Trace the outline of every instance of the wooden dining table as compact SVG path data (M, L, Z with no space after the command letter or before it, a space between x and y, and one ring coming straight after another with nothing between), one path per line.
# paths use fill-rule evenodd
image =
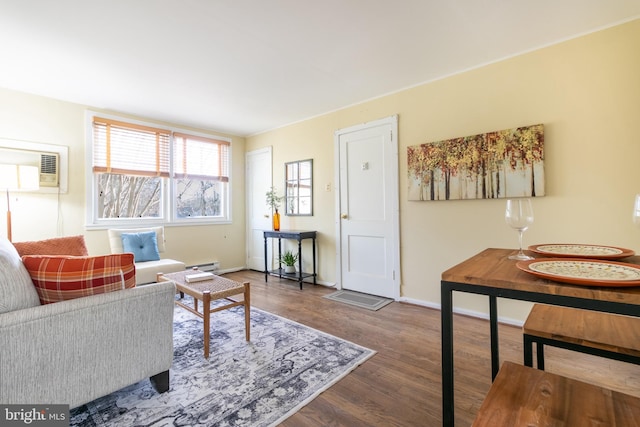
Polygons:
M500 366L499 356L498 333L497 298L503 298L570 307L640 317L640 287L628 287L577 285L561 283L534 276L516 267L516 261L509 259L518 250L489 248L443 272L441 278L442 387L443 419L443 426L454 426L454 377L453 322L453 292L463 292L488 296L490 329L491 365L492 380L496 377ZM632 256L619 261L640 265L640 256ZM532 253L527 254L542 258Z

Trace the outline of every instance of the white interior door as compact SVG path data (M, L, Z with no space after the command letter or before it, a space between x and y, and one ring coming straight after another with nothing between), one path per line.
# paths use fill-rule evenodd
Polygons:
M342 288L395 299L399 299L399 231L397 116L393 116L373 122L337 131L336 136L338 158L339 206L338 234L340 237L337 246L340 283Z
M271 146L263 149L253 151L246 153L246 201L247 223L247 268L264 272L264 240L263 231L271 229L271 213L266 204L266 194L272 185L272 151ZM267 259L271 259L270 253Z

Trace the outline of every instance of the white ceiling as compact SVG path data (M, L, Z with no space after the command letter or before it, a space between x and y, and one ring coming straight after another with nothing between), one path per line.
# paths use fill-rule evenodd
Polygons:
M615 24L640 17L640 0L123 0L0 0L0 87L174 123L245 136L265 131L459 72Z

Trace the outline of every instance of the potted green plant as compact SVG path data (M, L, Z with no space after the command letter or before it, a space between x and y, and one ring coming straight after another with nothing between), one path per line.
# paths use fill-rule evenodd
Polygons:
M279 261L280 263L285 265L285 273L295 273L296 270L295 265L298 259L298 253L295 254L287 250L280 256Z
M276 188L272 186L266 194L266 204L272 209L273 213L272 217L273 227L274 231L279 231L280 227L280 215L278 209L283 198L283 197L277 195Z

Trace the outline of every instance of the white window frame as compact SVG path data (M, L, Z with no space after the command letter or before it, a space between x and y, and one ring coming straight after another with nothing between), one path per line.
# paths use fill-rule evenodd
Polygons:
M86 229L97 229L115 227L133 227L159 225L170 226L228 224L232 222L232 172L233 146L232 139L213 134L208 134L171 126L165 126L121 116L87 110L85 119L86 125L85 142L85 171ZM223 197L222 207L223 215L219 217L200 217L178 218L176 214L177 210L175 195L175 182L173 178L173 160L170 161L170 178L162 178L161 213L159 218L98 218L97 197L97 181L93 172L93 120L96 116L143 126L160 127L173 132L215 139L229 142L229 177ZM170 146L172 160L173 158L173 140Z

